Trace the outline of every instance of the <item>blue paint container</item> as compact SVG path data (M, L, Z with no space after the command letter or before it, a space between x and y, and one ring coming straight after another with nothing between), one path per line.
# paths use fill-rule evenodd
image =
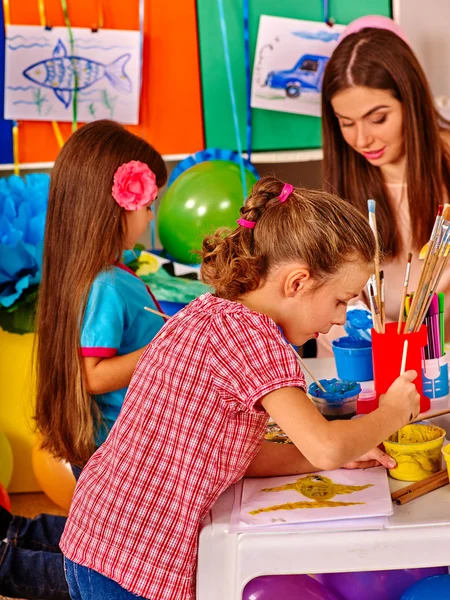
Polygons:
M373 373L372 354L372 344L368 340L347 336L332 341L332 346L336 364L338 379L356 381L371 381L374 377Z

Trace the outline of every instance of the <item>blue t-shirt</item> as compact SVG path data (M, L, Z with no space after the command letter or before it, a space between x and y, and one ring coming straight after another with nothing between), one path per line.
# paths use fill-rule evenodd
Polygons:
M108 358L128 354L149 344L164 324L164 319L145 310L145 305L159 310L148 288L131 270L123 266L113 266L112 268L102 272L96 277L90 291L81 331L81 356L86 357L99 357ZM96 440L99 445L103 442L118 416L127 392L126 388L95 396L107 428L101 427Z

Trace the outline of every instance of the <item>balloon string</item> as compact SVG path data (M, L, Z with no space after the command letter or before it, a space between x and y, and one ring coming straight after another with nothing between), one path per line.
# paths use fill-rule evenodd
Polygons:
M223 0L218 0L218 4L222 39L227 76L231 102L237 149L239 156L239 162L244 200L247 196L247 189L245 172L240 133L236 100L234 90L231 66L230 54L229 50L226 24Z

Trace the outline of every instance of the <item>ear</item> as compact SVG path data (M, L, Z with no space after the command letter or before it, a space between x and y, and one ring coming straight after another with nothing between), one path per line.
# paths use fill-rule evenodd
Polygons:
M284 292L286 297L293 297L299 293L303 292L310 281L311 277L310 270L306 267L299 267L289 271L286 276L284 284Z

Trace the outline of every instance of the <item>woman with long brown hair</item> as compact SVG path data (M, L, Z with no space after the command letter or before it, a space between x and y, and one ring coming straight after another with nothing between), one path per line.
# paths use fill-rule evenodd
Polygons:
M145 141L129 132L117 123L104 120L85 125L70 137L58 155L52 172L45 232L42 281L39 292L37 319L37 388L36 421L43 447L57 457L81 468L106 437L119 414L134 369L145 348L165 322L162 318L144 310L144 306L160 308L146 285L120 262L125 249L132 249L153 218L151 207L167 177L166 167L160 154ZM46 514L31 521L18 517L13 517L4 508L0 512L0 539L7 538L0 546L0 593L14 597L65 600L70 598L64 576L62 556L57 545L66 519Z
M323 169L324 189L337 194L367 215L367 199L376 199L377 221L382 248L385 256L384 269L386 289L386 318L394 322L398 318L408 252L413 253L410 289L415 289L420 271L419 252L430 236L438 206L447 201L450 178L450 154L448 143L450 124L438 114L423 70L409 45L395 33L399 27L392 25L392 30L368 27L344 36L328 62L324 76L322 90L323 145L324 151ZM318 355L329 353L331 337L327 335L318 339ZM441 282L440 291L450 291L450 273L445 273ZM446 313L446 329L450 337L450 304ZM344 333L336 327L331 336L335 338ZM386 27L391 27L387 18Z

